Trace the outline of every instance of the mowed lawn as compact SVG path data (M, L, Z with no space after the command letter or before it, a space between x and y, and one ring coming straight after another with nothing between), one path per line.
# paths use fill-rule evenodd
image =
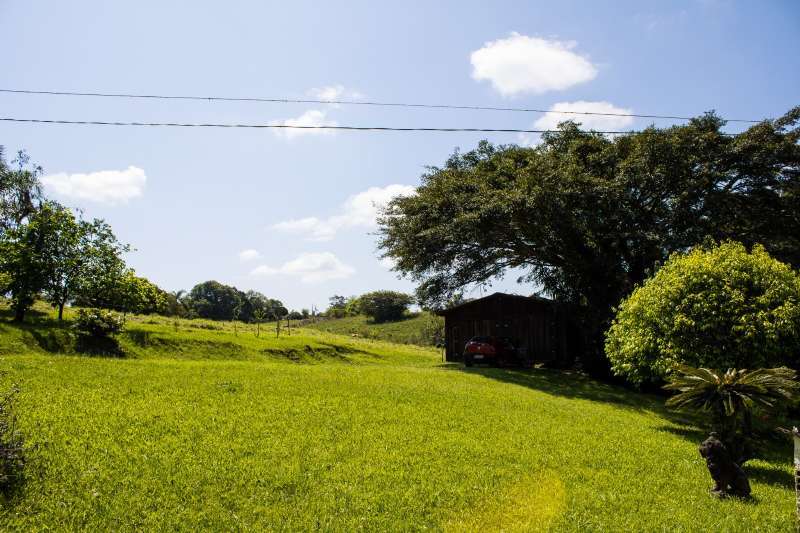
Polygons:
M57 353L44 329L18 330L3 322L0 332L0 367L22 388L17 402L20 427L29 445L28 481L21 497L1 509L0 530L353 530L658 531L792 531L794 504L789 445L770 450L771 461L754 461L749 465L754 501L716 500L708 494L711 482L696 446L705 435L666 412L660 399L601 384L577 375L541 370L470 369L441 364L437 351L305 331L290 338L256 337L248 330L192 328L189 322L137 319L122 340L130 357L115 359Z

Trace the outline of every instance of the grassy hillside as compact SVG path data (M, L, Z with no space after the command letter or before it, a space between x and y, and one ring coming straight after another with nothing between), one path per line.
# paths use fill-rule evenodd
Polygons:
M391 342L420 345L424 346L432 344L431 336L425 334L426 327L430 324L432 317L427 313L423 312L395 322L379 323L374 323L365 316L360 315L320 321L316 323L309 323L306 327L316 329L320 331L345 335L351 335L355 334L365 338L384 340Z
M704 436L691 423L674 418L662 408L662 401L572 375L540 370L466 369L440 363L436 350L352 338L310 330L279 339L209 323L137 317L121 340L128 357L117 359L56 353L63 331L44 321L22 328L0 322L0 366L22 389L17 401L20 426L29 443L28 483L19 499L0 508L0 530L262 530L513 530L598 531L790 531L794 509L789 446L775 450L769 461L753 461L748 468L755 498L752 502L713 499L707 492L711 484L696 445Z

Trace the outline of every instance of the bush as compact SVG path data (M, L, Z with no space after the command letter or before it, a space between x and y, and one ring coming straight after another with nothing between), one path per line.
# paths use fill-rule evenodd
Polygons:
M413 299L410 295L398 292L390 291L375 291L362 295L358 300L358 306L360 311L378 323L399 320L403 317L408 307L413 303Z
M637 384L661 381L677 364L724 370L729 368L748 369L784 366L798 368L800 349L800 276L787 265L774 259L760 246L755 246L750 254L740 243L729 242L712 248L697 248L687 253L676 253L649 279L622 302L607 334L605 348L614 372Z
M104 310L98 309L79 309L77 317L74 326L75 329L80 335L100 339L108 338L122 331L124 324L124 319L119 314Z

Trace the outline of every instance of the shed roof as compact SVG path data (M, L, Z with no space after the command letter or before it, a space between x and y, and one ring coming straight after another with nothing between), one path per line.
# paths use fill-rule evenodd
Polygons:
M497 292L482 298L471 300L437 312L438 315L445 316L456 310L460 310L467 306L478 305L494 299L514 299L526 302L537 302L549 304L555 303L554 301L546 298L535 295L527 296Z

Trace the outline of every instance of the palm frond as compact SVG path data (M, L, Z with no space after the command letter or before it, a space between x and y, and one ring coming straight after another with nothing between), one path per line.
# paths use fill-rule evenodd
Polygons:
M767 369L747 370L728 369L724 372L703 368L695 368L682 365L677 367L669 383L663 387L667 390L677 391L676 395L667 400L666 406L676 409L688 409L705 411L716 410L726 416L732 416L740 410L749 410L758 405L772 409L778 402L791 400L800 392L800 388L795 371L785 367Z

